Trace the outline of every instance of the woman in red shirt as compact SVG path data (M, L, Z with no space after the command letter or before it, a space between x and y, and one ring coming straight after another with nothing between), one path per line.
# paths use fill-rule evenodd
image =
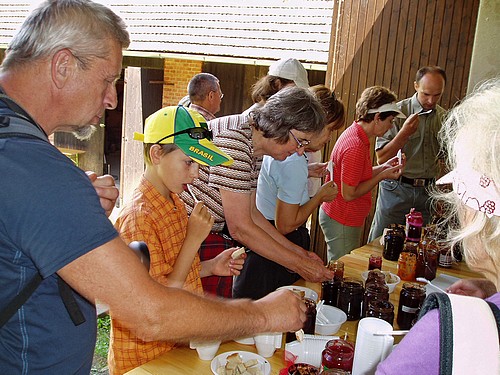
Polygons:
M339 258L359 246L364 221L371 208L371 190L382 180L387 178L396 179L400 177L403 165L398 162L398 157L394 157L382 165L374 166L370 156L370 139L382 135L391 128L393 119L397 117L403 118L407 117L396 107L396 95L387 88L380 86L373 86L364 90L356 105L356 121L344 131L338 139L332 151L331 159L335 166L334 181L339 188L339 193L333 201L322 203L319 215L319 222L324 233L328 249L328 260Z

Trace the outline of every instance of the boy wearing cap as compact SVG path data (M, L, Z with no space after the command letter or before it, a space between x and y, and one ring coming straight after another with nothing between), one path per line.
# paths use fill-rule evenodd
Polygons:
M148 246L150 254L150 276L165 286L183 288L197 294L204 294L200 277L215 274L226 276L238 275L243 265L243 258L232 260L231 255L236 249L228 249L212 260L201 263L197 253L201 243L209 233L214 220L202 202L197 203L189 219L184 204L177 195L198 176L198 164L210 166L231 164L233 159L212 144L211 135L202 116L193 110L180 106L163 108L146 119L144 134L134 133L134 139L144 142L144 153L146 168L131 201L125 205L115 225L125 243L144 241ZM112 319L111 342L108 359L110 374L121 374L144 363L173 348L174 343L154 341L146 342L139 339L117 319L111 313Z
M356 105L356 121L341 134L332 150L331 159L335 167L334 176L334 181L339 188L339 193L333 201L323 203L319 213L319 222L323 231L327 247L329 260L338 259L360 245L361 235L364 222L371 208L371 190L380 181L384 179L398 179L402 172L402 165L398 161L398 157L393 157L384 164L373 167L370 155L370 138L382 135L392 126L393 119L397 117L405 117L395 104L396 98L395 94L386 88L379 86L373 86L364 90ZM331 179L327 175L326 182Z

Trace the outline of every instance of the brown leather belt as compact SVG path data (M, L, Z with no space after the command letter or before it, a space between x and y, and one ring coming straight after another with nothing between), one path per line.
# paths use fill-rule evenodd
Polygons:
M400 179L401 182L404 183L411 185L414 187L425 187L433 183L434 183L435 179L428 179L422 178L412 179L401 176Z

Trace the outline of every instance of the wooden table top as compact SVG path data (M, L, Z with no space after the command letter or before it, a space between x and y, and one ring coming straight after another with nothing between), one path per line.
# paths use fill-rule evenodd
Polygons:
M128 372L127 375L155 375L166 374L170 375L201 374L211 374L210 361L200 360L196 351L185 347L180 347L166 353L160 357ZM341 258L345 266L344 277L352 277L361 279L361 272L368 270L368 259L371 254L382 254L382 245L376 240L355 250ZM482 276L470 270L464 262L453 264L451 268L438 267L437 275L442 274L449 275L459 278L481 277ZM355 343L357 328L359 321L346 321L335 335ZM233 341L222 343L217 353L217 355L228 351L245 351L257 353L255 346L240 344ZM271 375L278 375L280 370L285 367L284 356L284 349L278 349L272 357L267 359L271 365ZM403 281L396 286L394 291L390 296L390 301L394 304L396 316L399 302L399 296ZM305 286L314 290L321 296L321 284L307 282L300 279L295 285ZM383 259L382 270L397 273L397 262ZM395 336L395 342L399 342L402 336ZM395 319L394 330L399 328Z

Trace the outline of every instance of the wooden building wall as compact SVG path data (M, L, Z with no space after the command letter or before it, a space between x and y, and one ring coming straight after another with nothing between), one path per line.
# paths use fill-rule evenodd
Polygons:
M413 85L415 74L419 67L427 65L439 65L446 70L448 80L440 104L447 109L451 107L466 94L468 78L478 10L479 0L344 0L335 2L331 38L328 69L326 77L326 82L344 102L347 110L347 127L351 124L355 116L355 104L364 88L374 85L383 85L393 90L401 100L414 94ZM325 246L322 232L314 217L311 231L314 250L321 256L325 257ZM366 221L364 237L366 240L372 219L376 198L376 189L374 189L372 211ZM344 129L340 129L326 147L324 151L325 158L329 156L337 138Z

